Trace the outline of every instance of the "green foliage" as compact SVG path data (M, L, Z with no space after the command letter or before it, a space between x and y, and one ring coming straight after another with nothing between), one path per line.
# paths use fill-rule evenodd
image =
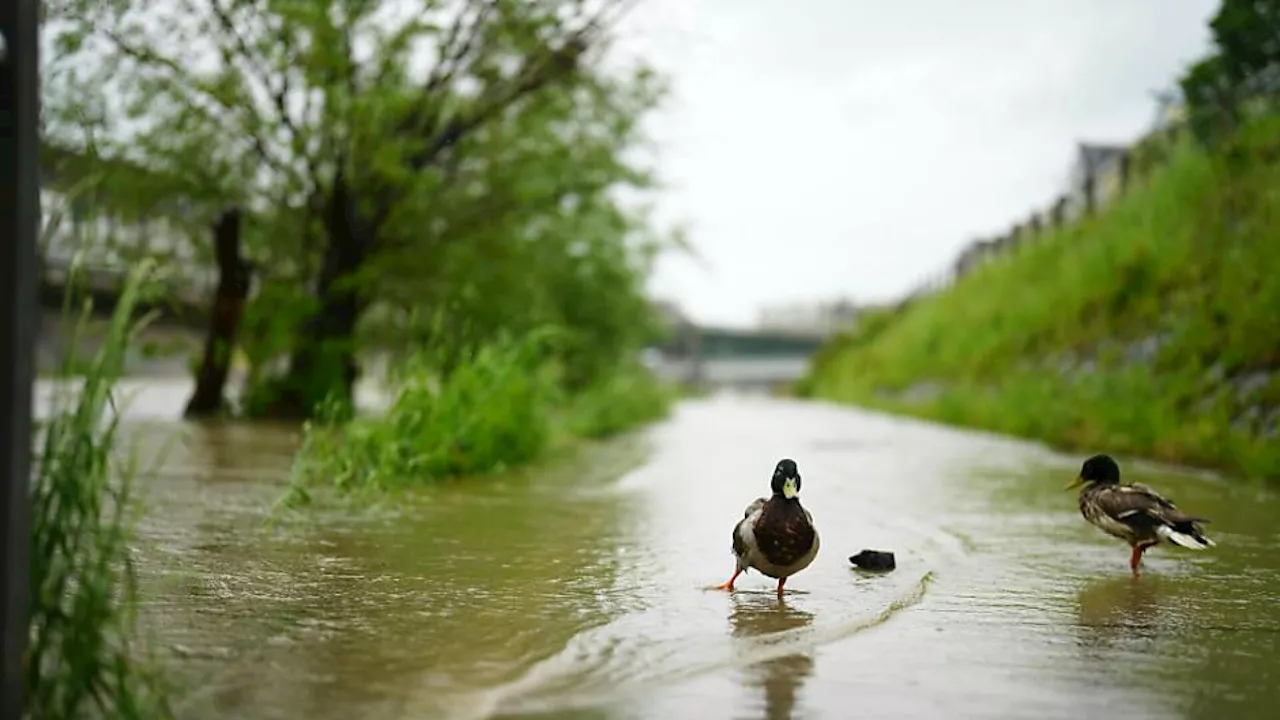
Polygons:
M823 343L810 359L808 372L795 382L791 393L799 397L812 397L815 390L814 385L815 378L823 374L831 363L852 352L871 343L885 330L892 326L901 311L897 308L885 309L868 309L860 313L856 325L851 329L839 332Z
M1276 352L1276 319L1280 312L1280 165L1280 117L1253 118L1212 154L1184 142L1173 151L1169 164L1101 214L1077 226L1042 237L988 263L936 296L920 299L863 341L845 341L816 364L809 381L816 396L865 403L1072 446L1149 454L1162 459L1223 467L1249 475L1280 477L1280 446L1275 443L1280 404L1263 379L1280 374L1280 353Z
M1204 142L1212 144L1228 136L1240 123L1242 116L1271 111L1280 95L1280 0L1224 0L1210 23L1215 51L1191 67L1180 83L1188 108L1192 130Z
M540 330L520 336L507 335L481 345L456 362L448 372L440 370L446 357L452 358L452 348L440 353L423 350L404 360L389 379L397 391L385 413L348 420L338 405L332 402L317 422L308 423L285 504L306 504L317 485L344 493L376 491L435 482L443 479L488 474L525 465L540 458L563 434L592 439L609 437L665 417L675 397L635 360L578 392L565 392L563 366L555 347L565 340L563 333Z
M567 384L580 388L598 381L638 347L652 325L643 290L653 254L672 243L653 232L646 213L619 190L641 199L654 183L634 152L644 140L640 121L662 98L663 84L643 63L607 71L601 61L626 0L440 3L428 0L172 4L159 7L143 0L60 0L50 8L53 61L45 68L47 136L91 159L89 167L138 167L147 172L117 173L119 195L168 201L177 193L191 200L188 216L207 219L228 205L253 209L245 240L266 300L250 311L245 342L253 370L249 411L270 412L291 398L305 405L345 388L357 328L407 354L427 344L456 364L476 344L550 324L565 327L572 339L558 346ZM276 381L278 361L289 377Z
M536 336L517 340L505 338L480 347L443 378L433 355L416 355L398 374L399 383L393 403L383 415L353 419L345 424L310 424L295 474L295 483L304 487L323 481L343 491L368 487L384 488L497 471L527 462L541 454L551 437L550 409L556 390L553 377L541 362L543 343Z
M23 663L26 716L36 718L70 718L92 713L105 717L148 718L169 716L164 687L135 640L135 580L130 551L135 465L115 456L121 415L112 389L122 372L128 346L141 324L132 319L149 276L146 264L132 272L99 353L86 368L67 362L58 372L61 393L55 396L49 420L44 423L31 492L30 635ZM80 381L79 392L72 397L65 386Z
M1222 70L1229 79L1255 93L1275 94L1280 91L1280 77L1274 73L1280 66L1280 45L1276 42L1280 33L1280 3L1275 0L1224 0L1219 11L1209 24L1223 64Z
M568 427L573 433L583 438L605 438L666 417L674 398L674 393L643 367L635 364L584 389L570 400Z

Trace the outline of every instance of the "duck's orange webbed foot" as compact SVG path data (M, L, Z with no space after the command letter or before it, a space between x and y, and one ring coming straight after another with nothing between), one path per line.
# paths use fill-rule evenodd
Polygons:
M740 569L736 569L731 578L725 582L715 586L711 589L733 592L734 588L734 583L743 570Z

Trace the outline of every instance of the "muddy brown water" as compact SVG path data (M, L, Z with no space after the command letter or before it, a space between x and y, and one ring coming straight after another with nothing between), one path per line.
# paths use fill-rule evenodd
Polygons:
M1185 507L1212 517L1216 548L1200 553L1161 546L1147 555L1145 576L1135 582L1127 572L1128 549L1085 524L1064 486L1081 462L1026 443L820 404L731 395L684 402L668 423L501 480L439 484L394 505L357 513L325 511L268 524L299 438L294 427L244 424L198 425L177 421L189 385L178 381L133 382L128 428L150 454L172 437L162 469L144 485L147 507L137 548L146 623L161 656L180 685L177 707L182 718L797 718L1272 718L1280 704L1280 500L1267 489L1124 462L1128 477L1151 483ZM773 464L784 455L797 459L804 478L802 498L822 532L823 548L812 568L793 578L781 603L760 575L745 576L734 595L703 590L730 573L729 531L749 500L766 491ZM894 550L899 569L879 576L851 570L847 557L863 548Z

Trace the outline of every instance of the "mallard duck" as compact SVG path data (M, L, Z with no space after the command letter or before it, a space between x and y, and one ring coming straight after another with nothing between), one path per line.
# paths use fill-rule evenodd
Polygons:
M1186 548L1201 550L1216 544L1202 533L1198 524L1209 519L1184 514L1170 501L1146 486L1139 484L1122 485L1119 466L1111 457L1100 453L1083 462L1079 475L1066 489L1084 486L1079 495L1079 508L1085 519L1108 534L1128 542L1132 548L1130 566L1134 576L1138 575L1143 552L1164 540Z
M772 495L768 499L758 498L747 507L742 518L734 527L732 538L732 551L736 559L736 568L731 578L715 588L732 592L738 576L749 569L754 569L769 577L777 579L777 595L781 599L787 578L803 570L812 563L819 549L819 537L810 514L801 504L798 496L801 486L801 478L796 463L790 459L782 459L776 464L771 483Z

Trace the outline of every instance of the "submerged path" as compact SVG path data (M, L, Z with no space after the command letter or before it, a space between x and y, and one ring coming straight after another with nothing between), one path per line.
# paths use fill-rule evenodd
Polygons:
M669 421L635 437L597 447L573 461L493 481L447 484L424 491L411 502L357 517L325 514L275 527L263 527L297 441L291 431L263 426L189 426L175 421L185 386L153 385L135 401L133 430L154 445L175 428L183 435L149 489L139 561L144 583L144 616L168 662L189 687L179 707L183 718L707 718L1271 718L1280 703L1280 530L1280 499L1266 490L1124 464L1129 477L1152 483L1185 507L1210 516L1218 547L1202 553L1160 547L1147 555L1145 575L1136 582L1127 575L1127 549L1084 523L1064 486L1081 462L1024 443L833 406L729 395L683 403ZM702 589L729 575L729 532L749 500L765 492L776 459L796 458L804 478L803 497L824 539L812 568L792 579L780 604L767 577L747 575L734 595ZM880 577L851 570L846 557L864 548L894 550L899 569Z

